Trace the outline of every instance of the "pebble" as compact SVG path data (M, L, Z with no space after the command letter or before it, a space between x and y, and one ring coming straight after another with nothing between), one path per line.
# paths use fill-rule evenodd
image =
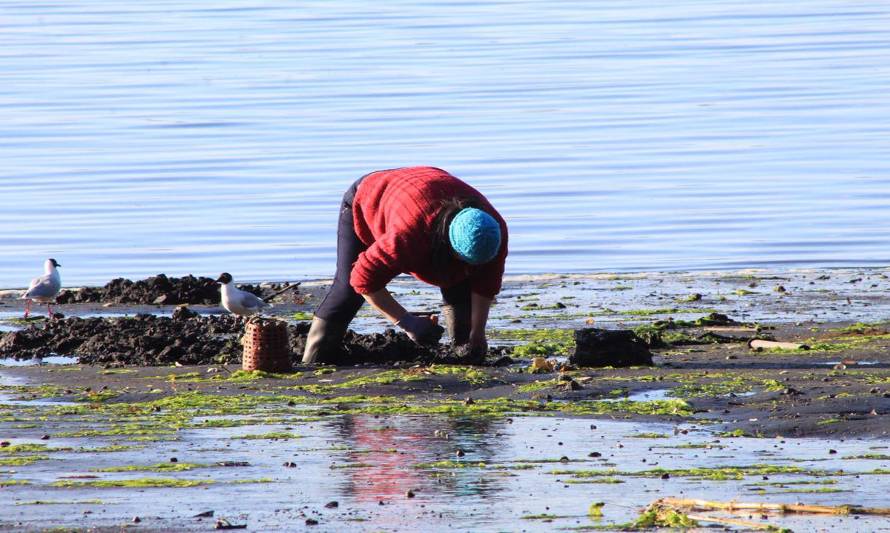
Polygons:
M338 501L332 501L325 504L325 508L331 509L340 507Z

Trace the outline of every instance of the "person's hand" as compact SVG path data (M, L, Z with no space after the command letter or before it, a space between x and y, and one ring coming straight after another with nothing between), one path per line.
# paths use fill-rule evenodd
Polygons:
M395 325L405 331L411 340L419 344L437 344L445 330L432 320L423 317L419 317L410 313L406 313Z

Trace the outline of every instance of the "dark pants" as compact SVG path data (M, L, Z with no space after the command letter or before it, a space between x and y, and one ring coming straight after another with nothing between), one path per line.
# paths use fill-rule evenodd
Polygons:
M367 247L360 241L355 232L352 206L357 189L364 176L349 188L344 195L340 208L337 235L337 253L336 270L332 286L316 310L315 315L323 319L344 324L350 323L366 300L354 290L349 282L353 264L357 261L358 257ZM469 279L457 285L440 291L446 305L451 305L469 320L471 296Z

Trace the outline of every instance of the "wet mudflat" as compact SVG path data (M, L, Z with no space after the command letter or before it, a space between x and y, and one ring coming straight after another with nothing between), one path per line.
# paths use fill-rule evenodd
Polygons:
M237 365L162 366L68 365L22 366L1 369L0 484L6 496L0 504L0 525L9 530L58 527L157 530L211 530L218 525L246 525L249 530L394 530L415 528L481 530L621 529L654 500L667 496L725 501L885 506L890 480L889 413L890 409L890 303L881 293L889 287L883 271L822 272L611 278L554 278L514 281L496 305L491 342L513 346L513 364L502 368L408 363L381 367L316 367L284 375L239 372ZM655 368L580 368L534 374L527 371L532 355L562 359L571 347L571 329L592 325L628 328L659 338ZM749 513L709 514L802 531L821 529L890 530L887 518ZM414 309L435 308L435 294L407 283L396 288ZM808 345L809 349L753 351L744 341L757 336ZM129 309L71 307L61 309L68 315L127 314ZM720 326L706 325L700 320L714 312L725 313L740 323ZM364 332L379 328L378 319L366 314L356 324ZM276 309L291 315L306 311L298 306Z

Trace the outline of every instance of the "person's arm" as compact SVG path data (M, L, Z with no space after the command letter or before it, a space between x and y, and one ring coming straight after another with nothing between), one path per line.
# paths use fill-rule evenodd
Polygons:
M404 316L407 312L404 307L400 305L385 287L375 292L362 295L369 304L383 315L394 324L397 324Z
M471 327L469 340L470 350L475 353L479 353L483 354L487 353L487 340L485 331L492 299L474 292L471 295Z
M437 343L441 337L443 329L431 320L424 317L419 317L408 312L398 303L387 289L383 288L372 293L362 294L367 302L397 326L404 330L412 340L418 343L431 344Z

